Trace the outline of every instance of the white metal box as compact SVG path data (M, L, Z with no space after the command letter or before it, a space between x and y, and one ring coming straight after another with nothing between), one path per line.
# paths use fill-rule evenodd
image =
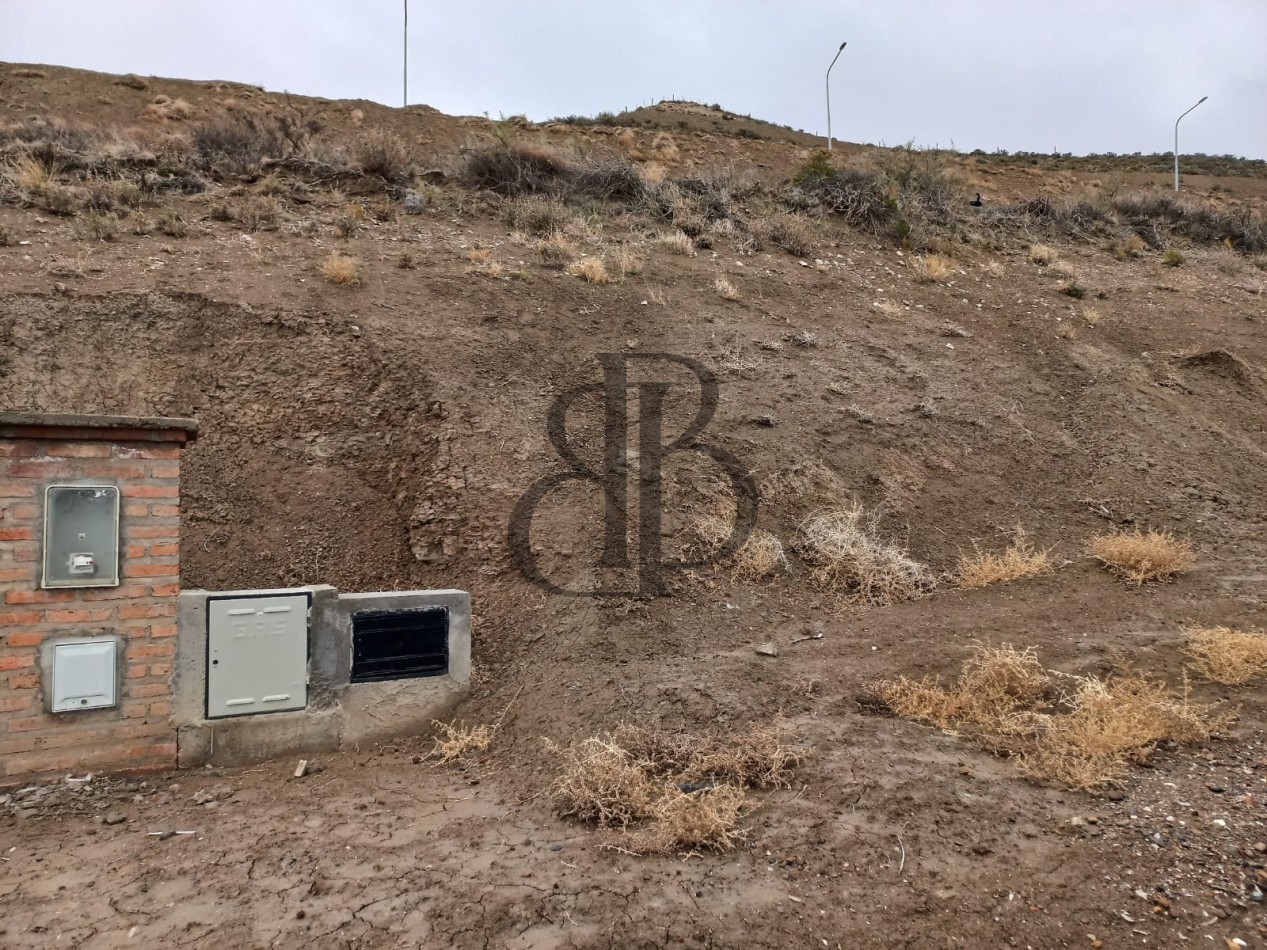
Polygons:
M222 598L209 598L207 614L207 715L209 719L301 709L307 704L308 623L309 598L307 594L274 596Z
M54 644L52 652L52 669L51 712L58 713L116 706L117 677L116 664L118 639L113 637L103 637Z
M118 487L106 485L52 485L45 490L42 587L49 588L119 586L119 517L120 495Z

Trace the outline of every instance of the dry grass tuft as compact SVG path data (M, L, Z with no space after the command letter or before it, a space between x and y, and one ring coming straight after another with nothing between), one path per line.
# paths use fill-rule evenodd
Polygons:
M697 255L696 249L690 237L680 231L675 231L655 238L655 243L664 247L674 253L689 257Z
M1136 528L1131 530L1121 530L1093 537L1087 544L1086 552L1103 563L1108 569L1124 580L1137 586L1150 581L1167 579L1190 569L1196 560L1195 550L1188 541L1175 538L1172 534L1151 529L1145 532Z
M955 573L958 586L971 589L1008 581L1050 573L1054 567L1049 548L1044 550L1036 549L1023 530L1018 529L1010 545L1000 554L983 552L976 548L971 555L961 554Z
M782 542L769 531L758 528L753 530L736 551L729 557L729 566L736 577L750 581L764 580L778 574L791 572ZM708 514L696 519L693 526L699 550L705 558L714 558L730 537L733 525L731 521L718 515Z
M1041 265L1049 265L1053 263L1058 259L1059 255L1057 250L1049 246L1040 244L1035 244L1030 247L1029 252L1029 259L1034 263Z
M361 278L358 261L354 258L335 252L325 259L320 266L320 272L325 279L333 284L348 286L361 284Z
M655 824L641 844L644 850L662 853L679 853L709 850L721 852L730 850L738 842L747 837L747 831L737 827L747 801L746 792L741 788L729 785L720 785L700 789L689 793L678 791L666 793L655 802L652 815Z
M1056 781L1072 787L1089 790L1120 779L1130 764L1146 761L1162 741L1192 744L1203 742L1228 724L1230 717L1209 706L1192 703L1186 689L1176 696L1163 685L1134 674L1114 679L1069 677L1043 669L1032 649L1020 651L1006 645L999 648L979 648L967 662L957 683L948 687L926 678L917 682L902 677L875 685L874 695L894 713L969 736L981 747L1015 756L1023 772L1033 778ZM1073 690L1061 690L1060 684L1074 682Z
M1267 633L1259 631L1246 631L1220 626L1205 628L1201 627L1186 629L1188 643L1186 649L1195 670L1204 677L1224 685L1242 685L1267 673Z
M743 298L739 291L730 281L723 277L718 277L714 282L714 289L720 296L729 301L737 301Z
M602 258L586 257L572 262L566 267L566 271L569 275L579 277L592 284L603 285L612 283L613 279L609 273Z
M941 254L930 254L912 260L910 265L916 280L922 283L928 283L941 282L950 279L954 272L953 261Z
M643 260L631 249L627 247L621 247L614 253L614 264L620 276L635 276L642 273L644 266Z
M560 232L553 232L537 243L536 247L543 263L549 266L562 267L572 262L575 258L578 252L576 245Z
M495 735L496 727L485 724L469 727L457 724L444 723L432 720L439 733L434 739L434 746L427 758L434 758L437 764L444 765L467 758L472 752L482 752L488 749Z
M595 823L603 827L619 826L626 829L631 823L652 817L652 807L658 788L647 771L640 767L631 753L610 738L591 737L574 746L562 750L547 741L547 750L560 755L562 762L561 774L551 787L551 794L561 815Z
M1110 681L1091 677L1080 680L1076 692L1066 700L1071 711L1046 717L1044 729L1030 747L1019 751L1021 771L1035 778L1057 781L1074 788L1089 790L1120 779L1130 764L1147 762L1159 744L1166 740L1188 745L1202 743L1228 724L1230 717L1216 712L1214 707L1191 703L1186 684L1183 693L1177 697L1164 686L1136 674Z
M874 606L884 606L915 598L935 587L935 581L930 571L895 544L877 538L874 519L866 523L861 505L855 502L811 515L800 527L794 548L812 567L810 577L822 588L840 592L853 602Z
M790 744L787 723L778 720L764 725L752 724L748 731L725 741L624 723L609 735L592 737L565 749L547 741L547 749L560 757L562 768L550 791L560 814L631 832L630 843L642 851L675 852L702 850L727 851L747 834L738 825L747 803L746 788L789 788L791 771L804 759L804 750ZM643 824L635 835L629 828Z

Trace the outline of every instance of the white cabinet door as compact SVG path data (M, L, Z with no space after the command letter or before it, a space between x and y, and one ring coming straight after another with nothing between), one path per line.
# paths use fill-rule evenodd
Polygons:
M308 598L305 594L267 597L208 599L207 717L214 718L300 709L306 706L308 647Z

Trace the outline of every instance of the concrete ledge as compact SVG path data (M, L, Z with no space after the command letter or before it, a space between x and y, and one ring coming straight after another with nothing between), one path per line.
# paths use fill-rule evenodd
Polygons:
M23 411L0 412L0 438L89 441L155 441L183 443L197 438L199 427L196 421L188 418L66 414Z

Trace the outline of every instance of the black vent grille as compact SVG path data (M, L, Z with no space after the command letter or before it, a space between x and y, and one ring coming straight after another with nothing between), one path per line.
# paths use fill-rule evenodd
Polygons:
M356 612L352 616L352 655L351 682L361 682L445 675L448 671L448 610L445 606L403 610L372 610Z

